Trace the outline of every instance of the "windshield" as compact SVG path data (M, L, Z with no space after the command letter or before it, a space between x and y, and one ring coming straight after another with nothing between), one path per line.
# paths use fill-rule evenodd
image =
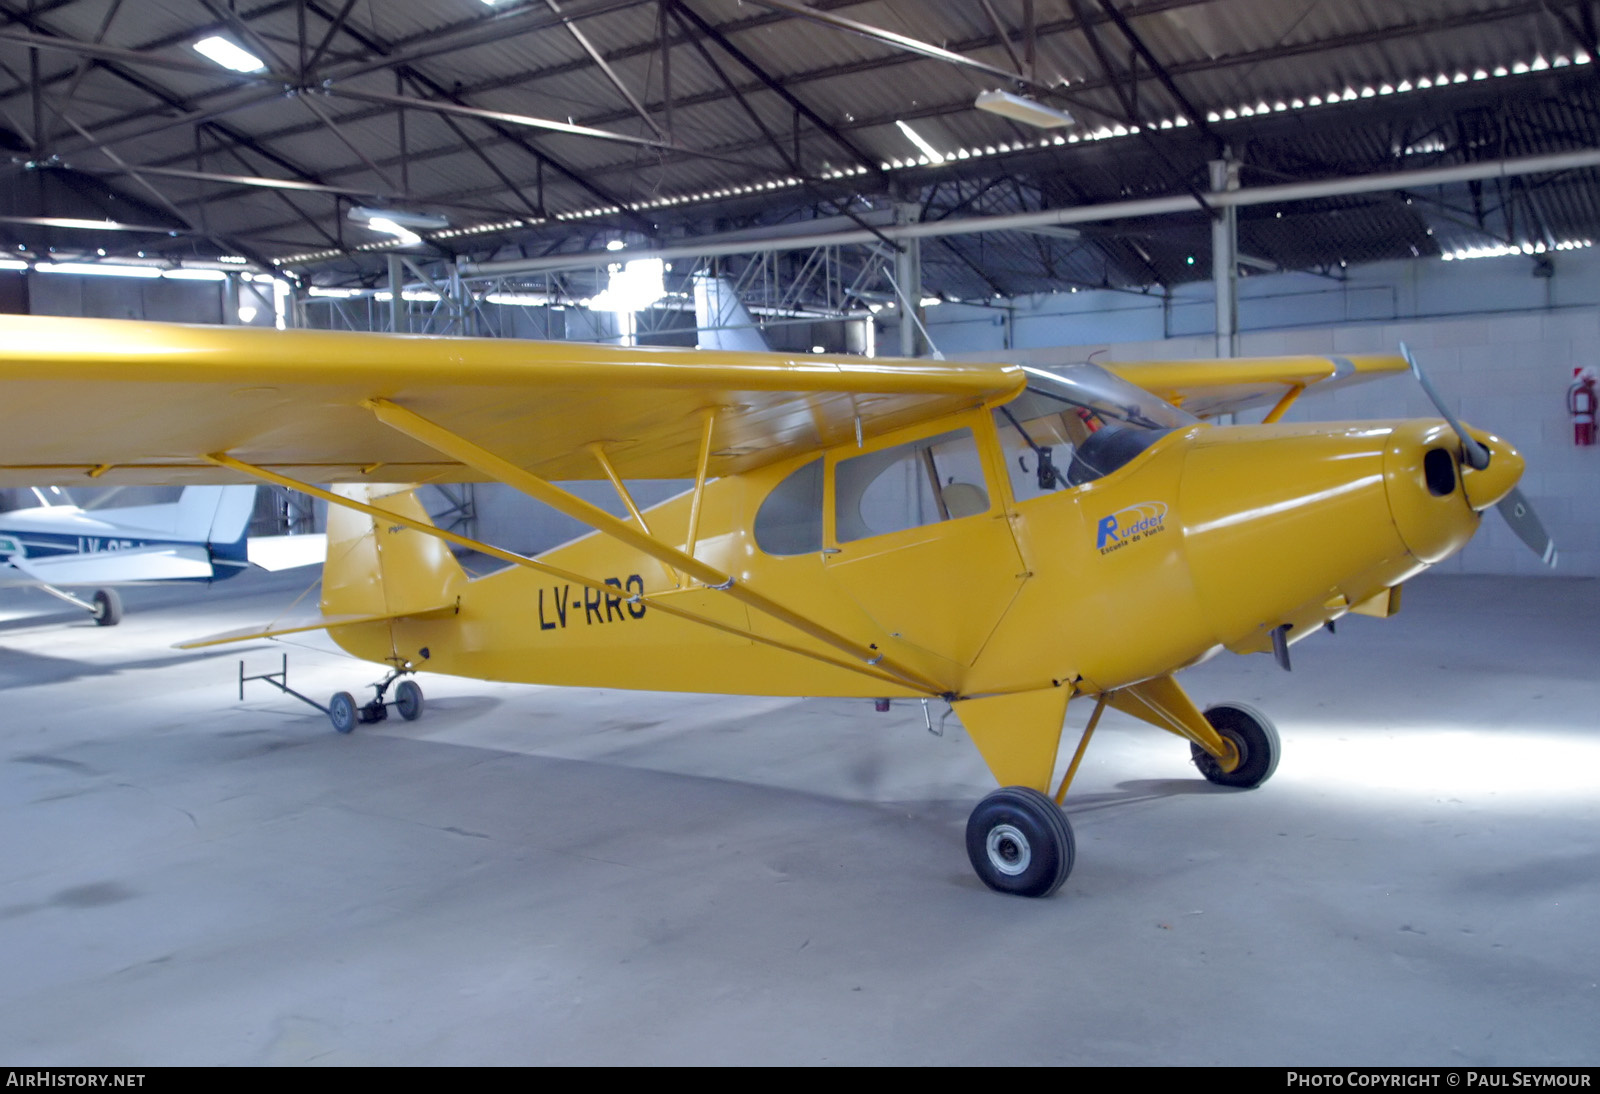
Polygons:
M1058 489L1083 485L1119 469L1171 430L1196 424L1199 419L1094 364L1082 363L1050 369L1024 368L1028 385L1021 395L996 410L996 423L1012 474L1014 495L1019 501Z
M1117 421L1139 428L1165 430L1197 424L1198 419L1149 392L1092 363L1079 363L1048 369L1024 367L1028 382L1026 391L1007 406L1020 419L1059 412L1064 404L1083 409L1104 422Z

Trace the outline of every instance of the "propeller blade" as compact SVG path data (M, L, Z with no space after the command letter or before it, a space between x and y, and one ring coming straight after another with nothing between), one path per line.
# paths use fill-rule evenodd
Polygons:
M1555 567L1557 560L1557 549L1533 510L1531 503L1518 487L1512 491L1496 505L1515 535L1537 555L1546 566ZM1438 411L1462 441L1464 462L1473 469L1484 470L1488 466L1490 455L1485 447L1469 435L1462 425L1447 408L1442 397L1430 382L1405 344L1401 342L1400 351L1418 382Z
M1490 454L1480 443L1470 436L1462 425L1446 406L1442 397L1425 375L1405 343L1400 343L1400 351L1423 390L1438 411L1462 441L1465 462L1475 470L1487 469Z
M1496 506L1515 535L1535 553L1540 556L1541 562L1552 568L1556 567L1558 553L1553 541L1542 525L1528 500L1519 488L1515 488Z

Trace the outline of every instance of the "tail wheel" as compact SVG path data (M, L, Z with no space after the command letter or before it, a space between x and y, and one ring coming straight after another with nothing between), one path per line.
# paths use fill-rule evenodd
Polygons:
M1268 780L1276 769L1282 746L1275 726L1265 715L1251 707L1236 703L1226 703L1207 708L1205 717L1219 735L1232 742L1240 754L1240 762L1232 772L1223 772L1218 761L1197 744L1190 745L1193 761L1206 779L1219 785L1241 788L1254 788Z
M404 720L413 721L420 717L423 707L423 692L414 681L404 680L397 685L395 696L395 705Z
M119 623L123 614L123 608L118 594L112 589L99 589L92 596L93 609L91 615L98 626L113 626Z
M1072 831L1064 814L1052 799L1032 788L1012 786L1003 788L985 797L972 812L967 826L966 841L970 862L983 882L996 891L1024 896L1045 897L1056 891L1068 876L1074 864L1075 846Z

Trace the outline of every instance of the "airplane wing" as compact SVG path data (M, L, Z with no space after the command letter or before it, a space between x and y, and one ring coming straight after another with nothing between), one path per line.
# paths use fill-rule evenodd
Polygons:
M1313 386L1320 392L1410 369L1403 357L1397 355L1295 356L1170 361L1108 362L1102 366L1198 417L1205 418L1263 406L1270 407Z
M12 557L8 564L16 570L0 583L9 584L68 586L99 586L161 581L207 579L213 576L213 567L208 551L202 546L173 545L89 553L74 553L34 558Z
M4 316L0 318L0 378L6 394L0 429L0 485L237 482L242 476L205 459L216 452L306 482L472 482L483 475L382 424L364 403L381 398L447 429L550 481L604 477L591 447L598 444L623 478L686 478L695 475L707 411L716 411L709 468L711 476L735 473L860 435L867 437L1021 390L1024 374L1015 366L599 345L160 324L121 321Z

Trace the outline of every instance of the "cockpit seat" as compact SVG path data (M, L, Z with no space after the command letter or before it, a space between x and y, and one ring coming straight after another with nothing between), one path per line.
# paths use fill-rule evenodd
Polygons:
M987 512L990 506L988 495L982 487L973 484L957 482L947 485L941 490L950 519L958 519Z

